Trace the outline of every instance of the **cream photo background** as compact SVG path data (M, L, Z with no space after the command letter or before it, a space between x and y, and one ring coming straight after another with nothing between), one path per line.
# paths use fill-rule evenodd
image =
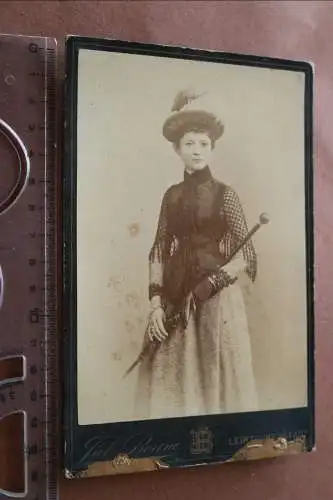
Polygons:
M172 147L161 135L162 125L179 90L190 87L210 94L225 125L225 133L217 143L211 170L218 179L232 185L240 196L250 228L256 223L261 212L267 212L272 220L253 237L258 256L258 276L255 284L245 283L244 290L248 310L254 366L262 409L277 409L307 405L307 338L306 305L303 112L304 108L304 78L302 74L288 71L94 51L79 50L77 165L78 363L78 391L79 425L137 419L133 407L136 370L123 380L123 374L140 350L148 313L148 253L154 238L162 197L167 187L182 180L183 168Z

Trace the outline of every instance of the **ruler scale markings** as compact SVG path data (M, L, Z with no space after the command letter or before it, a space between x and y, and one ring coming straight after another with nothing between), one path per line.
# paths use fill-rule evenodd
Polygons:
M25 191L14 209L0 219L0 228L6 225L5 238L0 229L0 264L5 271L5 276L10 280L0 323L0 329L6 329L7 333L1 343L1 354L12 352L25 354L27 359L26 378L23 383L0 390L0 417L18 409L27 412L26 460L27 464L27 500L54 500L58 498L57 475L57 456L55 442L57 423L56 407L58 389L56 360L57 348L56 295L55 212L56 208L55 187L56 160L53 153L56 142L54 115L56 108L55 41L50 39L0 36L1 49L0 58L8 60L11 72L20 84L10 105L0 106L0 116L12 123L28 150L31 163L31 175ZM0 96L5 84L0 81ZM14 284L13 276L21 276Z

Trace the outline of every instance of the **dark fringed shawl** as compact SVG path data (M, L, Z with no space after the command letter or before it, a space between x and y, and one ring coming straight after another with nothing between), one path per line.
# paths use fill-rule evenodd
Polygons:
M225 263L234 249L248 233L247 223L241 203L237 194L232 188L214 179L208 166L201 170L188 175L185 170L183 182L172 186L167 190L163 198L154 243L149 254L150 274L149 297L158 294L166 300L175 303L183 298L199 281ZM250 239L243 247L243 256L246 263L246 272L251 280L255 280L257 272L257 257L253 244Z

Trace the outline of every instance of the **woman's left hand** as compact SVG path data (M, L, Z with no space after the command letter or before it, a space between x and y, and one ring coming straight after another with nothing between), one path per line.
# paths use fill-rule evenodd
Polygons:
M168 333L165 329L164 322L164 312L163 307L159 306L152 311L150 318L150 323L148 331L151 342L154 338L160 341L160 342L164 340L168 337Z
M245 267L245 262L243 258L241 257L237 257L232 260L228 263L223 266L222 268L228 275L231 279L237 278L238 274L243 271Z

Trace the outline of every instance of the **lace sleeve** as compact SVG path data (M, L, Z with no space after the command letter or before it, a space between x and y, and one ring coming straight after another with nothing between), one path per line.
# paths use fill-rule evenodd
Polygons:
M163 267L170 250L170 238L168 228L168 190L164 196L162 202L158 222L157 228L153 245L149 253L149 301L155 295L163 296Z
M245 238L248 233L248 227L245 215L239 198L236 192L232 189L228 188L225 193L224 198L224 207L223 205L224 213L228 226L232 241L232 246L231 250L241 242ZM257 273L257 257L253 243L250 239L243 247L243 251L242 251L246 266L245 271L253 282L255 280Z

